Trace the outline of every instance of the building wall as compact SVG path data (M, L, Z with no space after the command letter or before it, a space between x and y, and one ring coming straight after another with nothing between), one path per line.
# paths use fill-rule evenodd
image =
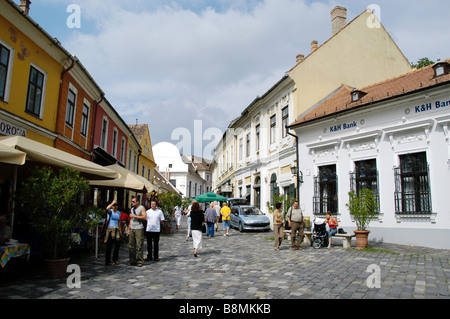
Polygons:
M48 145L53 146L54 135L57 112L61 73L64 69L62 62L65 56L64 52L59 52L35 30L33 26L23 21L23 17L14 12L9 5L2 3L0 14L0 43L10 50L10 62L8 67L10 74L5 101L0 99L0 108L2 112L2 119L26 130L26 137ZM25 112L31 65L44 74L44 87L40 113L35 115ZM39 46L46 42L46 48ZM45 50L49 47L51 54Z
M114 113L108 103L103 100L98 106L94 123L94 137L93 135L94 143L94 148L101 147L101 141L103 121L105 118L108 122L106 148L105 150L108 154L113 155L113 133L115 129L118 133L117 146L117 152L115 157L117 160L128 168L129 144L129 139L127 135L123 129L125 127L114 114ZM121 161L122 156L121 145L122 139L126 140L125 141L125 153L123 157L124 161ZM138 156L137 153L139 146L135 146L136 156Z
M343 84L355 87L363 87L407 72L411 70L410 64L381 24L380 27L373 27L374 23L367 25L372 13L365 11L340 31L294 67L289 74L296 84L297 89L294 93L294 116L299 116L335 90L335 89Z
M399 98L374 107L357 110L297 127L295 130L299 137L299 144L301 163L300 168L303 172L305 181L300 190L300 204L306 216L313 218L322 216L314 215L313 205L314 187L314 177L318 175L319 167L326 165L336 165L338 180L338 219L341 227L349 233L356 228L346 206L350 189L350 172L355 171L355 162L370 159L377 159L378 186L380 201L380 216L370 224L370 239L380 241L445 249L450 249L449 241L444 239L450 237L450 200L446 186L450 178L450 141L448 131L450 120L450 110L449 106L436 108L436 102L450 104L450 86L446 86ZM425 153L429 169L429 185L432 211L432 215L402 215L395 212L395 187L394 168L400 165L400 155ZM343 130L343 124L356 122L358 126Z

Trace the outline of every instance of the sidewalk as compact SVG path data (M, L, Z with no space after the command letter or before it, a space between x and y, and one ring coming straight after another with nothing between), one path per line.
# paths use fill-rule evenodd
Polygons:
M98 260L90 256L78 264L81 269L81 288L68 289L67 280L49 280L43 277L38 277L0 287L0 298L17 299L177 299L290 299L298 298L333 299L396 299L400 298L435 299L450 299L450 251L371 242L369 250L343 249L339 239L332 240L335 245L331 250L324 248L317 250L302 244L303 251L291 251L289 241L284 240L280 251L274 251L273 232L253 233L241 233L232 229L230 237L224 237L221 231L214 238L203 236L203 246L198 258L193 257L192 239L185 241L186 229L182 228L170 235L160 235L160 262L146 262L142 268L127 266L128 246L123 244L120 251L121 263L116 266L104 266L104 256L100 255ZM379 283L379 288L369 288Z

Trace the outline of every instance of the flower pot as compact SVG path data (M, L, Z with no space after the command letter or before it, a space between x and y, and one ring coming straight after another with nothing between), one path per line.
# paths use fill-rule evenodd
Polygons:
M48 276L52 279L60 279L64 277L67 273L67 269L69 260L69 258L65 258L67 259L50 260L46 259L45 262L44 260Z
M359 249L363 249L368 247L368 236L370 232L371 231L363 230L356 230L354 231L356 238L356 248Z

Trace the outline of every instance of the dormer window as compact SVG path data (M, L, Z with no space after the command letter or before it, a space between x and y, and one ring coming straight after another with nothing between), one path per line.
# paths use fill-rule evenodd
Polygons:
M359 100L367 94L367 93L360 91L355 89L351 94L352 96L352 102L355 102Z
M450 73L450 64L449 64L445 62L441 62L434 65L433 68L435 72L435 77L437 77Z

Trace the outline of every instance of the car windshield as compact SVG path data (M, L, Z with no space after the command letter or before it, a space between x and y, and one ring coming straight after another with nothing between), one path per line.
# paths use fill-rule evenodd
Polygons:
M242 207L242 211L244 215L263 215L261 211L256 207Z
M231 198L233 199L229 199L230 206L237 205L247 205L249 204L245 198Z

